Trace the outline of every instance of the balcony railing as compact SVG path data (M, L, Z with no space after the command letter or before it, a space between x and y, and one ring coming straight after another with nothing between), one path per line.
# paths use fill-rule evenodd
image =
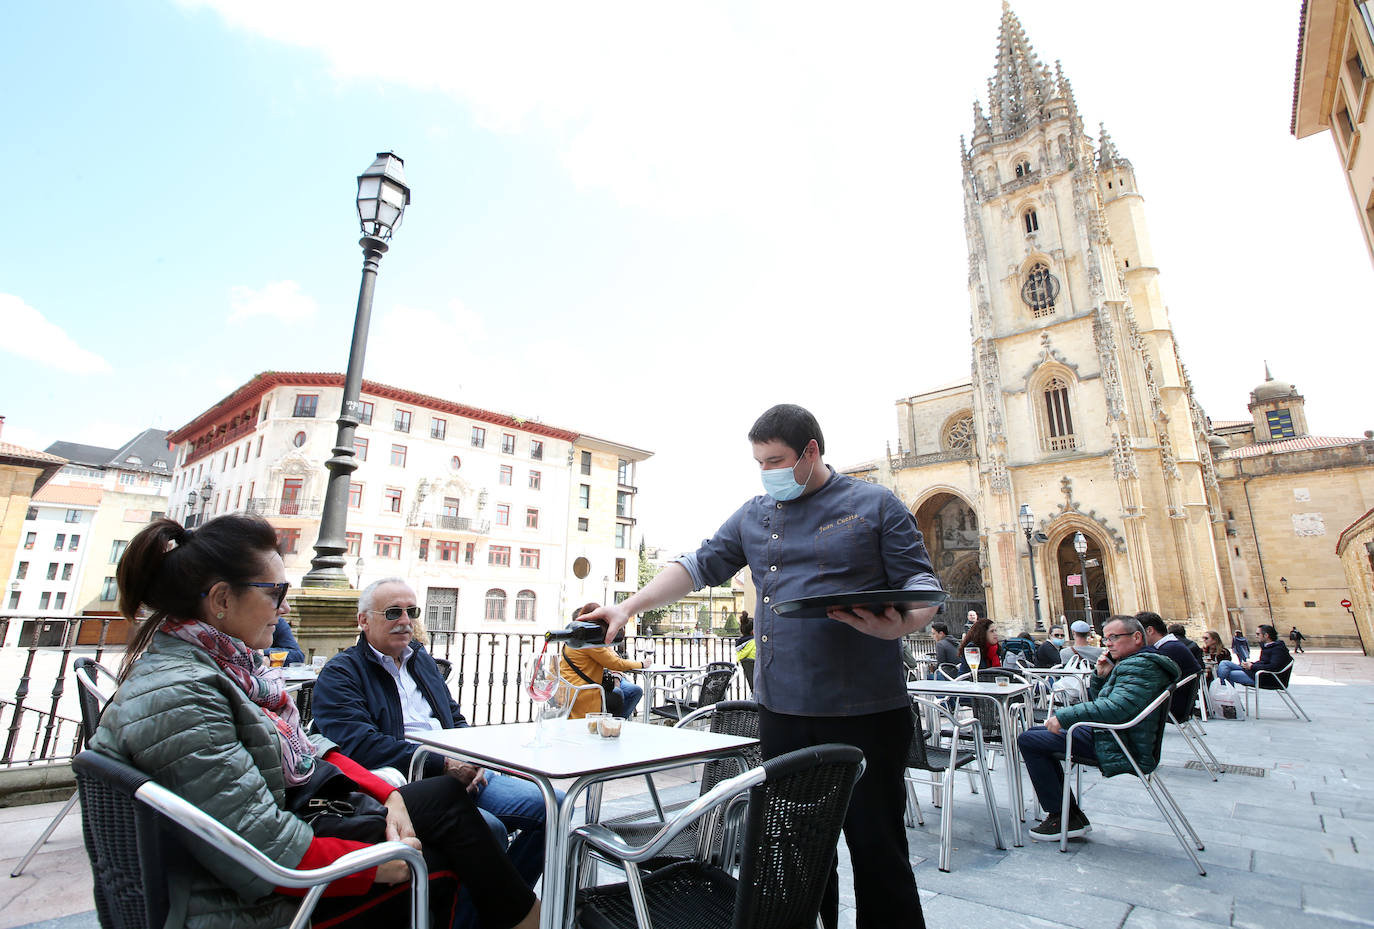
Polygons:
M269 498L256 497L248 499L244 512L266 517L319 518L322 510L322 501L317 498Z
M889 457L892 469L916 468L944 462L973 460L975 456L972 449L945 451L921 454L905 453Z
M422 515L418 514L410 517L407 522L408 527L420 527L451 531L485 535L490 533L491 524L490 520L479 520L469 517L442 515Z

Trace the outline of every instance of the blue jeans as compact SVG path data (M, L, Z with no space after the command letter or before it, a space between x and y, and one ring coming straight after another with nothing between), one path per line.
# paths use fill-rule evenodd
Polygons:
M1061 812L1064 781L1062 762L1066 743L1064 733L1054 734L1043 726L1036 726L1018 735L1018 747L1040 805L1050 815L1057 815ZM1085 728L1074 732L1072 754L1075 761L1096 765L1097 759L1091 731Z
M624 707L620 715L628 719L633 718L644 693L643 688L637 684L622 678L617 683L615 691L621 695L624 703Z
M1232 685L1255 686L1255 679L1237 663L1225 660L1218 663L1216 670L1216 679Z
M534 782L521 778L485 770L486 783L475 800L478 810L522 879L532 888L538 880L544 867L546 810L542 794ZM475 929L478 925L468 890L465 885L459 893L454 929ZM519 834L507 849L508 834L519 829ZM556 791L560 804L565 796L563 791Z

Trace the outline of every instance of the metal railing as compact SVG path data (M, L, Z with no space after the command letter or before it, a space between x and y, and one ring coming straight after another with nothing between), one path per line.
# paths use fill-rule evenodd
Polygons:
M906 453L890 456L890 467L894 469L914 468L944 462L973 460L975 456L972 449L958 449L954 450L920 454Z
M318 498L276 498L254 497L247 501L244 512L269 517L319 518L322 510L322 501Z

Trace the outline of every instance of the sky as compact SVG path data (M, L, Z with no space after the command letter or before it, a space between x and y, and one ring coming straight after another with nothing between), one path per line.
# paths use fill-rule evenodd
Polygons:
M261 370L344 370L361 271L354 180L382 150L402 155L414 199L380 267L365 377L544 422L654 451L637 473L639 522L650 545L689 549L761 488L745 435L757 414L778 401L804 404L823 424L829 463L848 466L896 448L895 400L970 376L969 319L959 148L994 68L1001 0L948 3L359 3L352 0L93 0L13 5L0 70L9 220L0 231L0 405L5 441L40 449L57 439L116 447L145 427L178 428ZM1201 404L1215 420L1240 419L1265 364L1304 393L1312 433L1350 437L1373 427L1364 375L1373 273L1330 137L1292 138L1289 127L1300 0L1225 3L1022 0L1012 5L1043 63L1062 62L1090 134L1101 120L1136 171L1172 323Z

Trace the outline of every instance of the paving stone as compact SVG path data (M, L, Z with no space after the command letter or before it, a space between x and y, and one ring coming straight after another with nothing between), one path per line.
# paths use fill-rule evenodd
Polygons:
M957 898L947 894L942 894L928 901L923 901L923 913L928 926L957 926L961 929L1006 929L1011 926L1033 929L1053 929L1062 925L1057 921L1023 916L1013 908L999 908Z
M1371 877L1365 869L1334 864L1327 860L1294 856L1286 856L1268 852L1254 852L1253 872L1292 879L1306 885L1315 885L1332 887L1357 886L1369 883Z
M1365 840L1361 844L1369 843L1374 848L1374 821L1366 820L1347 819L1336 815L1322 816L1323 830L1329 834L1347 836L1359 840Z
M1329 916L1287 909L1276 910L1272 905L1239 899L1235 903L1232 925L1238 929L1273 929L1277 926L1287 929L1353 929L1367 924L1346 921Z
M1320 916L1374 925L1374 892L1366 885L1358 888L1305 887L1302 898L1304 911Z
M1229 925L1229 920L1225 922L1214 922L1184 917L1171 913L1144 907L1134 907L1121 925L1121 929L1214 929L1219 925Z

